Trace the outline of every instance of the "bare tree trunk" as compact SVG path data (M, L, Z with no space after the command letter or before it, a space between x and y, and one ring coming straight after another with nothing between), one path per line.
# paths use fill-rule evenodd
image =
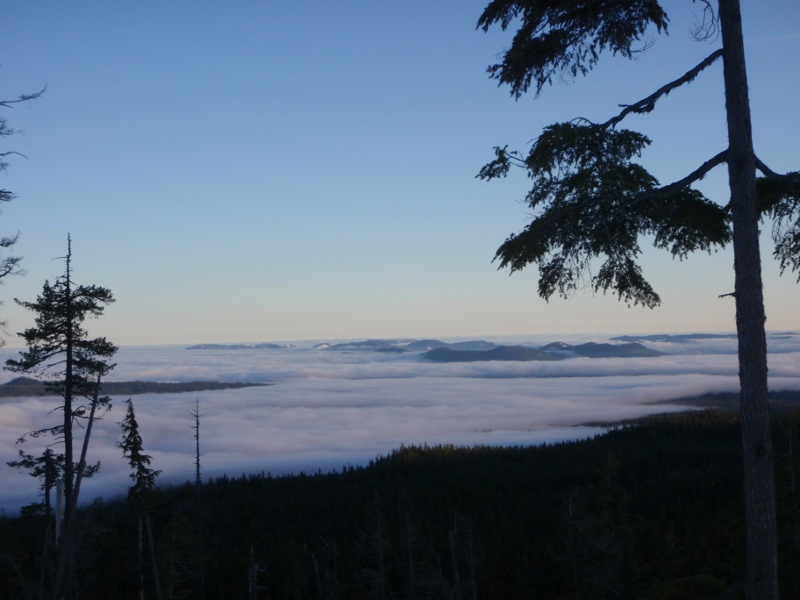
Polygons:
M137 519L138 531L138 554L137 558L139 575L139 599L144 600L145 595L144 594L145 587L144 576L144 547L143 520L141 516Z
M415 599L415 585L414 558L412 548L412 534L409 513L406 511L404 516L405 522L407 549L408 571L408 598Z
M580 600L580 596L578 578L577 561L576 556L574 535L573 514L572 508L575 491L573 490L570 495L568 502L567 511L568 537L570 552L571 566L571 570L574 588L575 600Z
M788 425L788 445L790 484L792 503L795 509L797 505L796 488L796 483L794 463L793 450L794 423L790 421Z
M739 0L719 0L719 13L723 42L725 92L729 142L728 165L733 226L736 314L739 351L740 402L743 454L746 535L747 541L746 596L749 600L778 599L773 451L771 440L767 380L767 360L764 307L759 246L759 217L755 184L755 164Z
M380 597L382 600L386 600L387 596L387 586L384 559L386 551L384 547L384 542L383 519L379 504L376 507L377 511L378 525L377 539L378 545L379 575L380 579Z
M163 600L156 553L155 543L152 530L152 523L149 512L146 512L144 516L149 544L154 580L155 591L157 600Z
M472 600L477 600L478 596L477 585L477 580L475 570L476 561L475 552L473 532L473 528L470 522L466 522L465 527L467 538L468 564L469 572L469 579L471 590L471 596Z
M461 589L461 580L458 567L457 552L457 544L458 528L457 515L454 511L453 522L453 527L449 532L448 538L449 538L451 562L452 574L452 594L454 599L463 600Z
M73 504L77 505L80 489L86 466L86 456L87 456L90 437L95 419L96 410L99 402L99 396L101 385L101 379L102 375L98 374L91 406L83 442L79 461L75 476L75 481L73 493Z
M62 535L57 544L57 562L55 578L53 588L53 600L60 600L64 575L71 561L72 545L72 518L74 510L73 500L74 466L72 430L73 420L72 396L73 392L73 349L72 328L69 327L66 334L66 355L64 401L64 430L63 434L65 447L64 480L64 519ZM66 284L67 293L66 304L68 312L66 317L68 322L72 322L70 286L70 252L67 253ZM71 582L67 582L65 598L72 598L72 589Z
M64 579L65 571L68 571L66 598L71 598L73 594L72 590L73 566L73 522L84 471L86 466L86 457L91 433L99 398L101 375L98 374L96 385L77 469L71 467L67 469L69 463L65 463L65 489L65 506L63 534L59 544L55 581L53 590L54 598L58 598ZM65 443L69 450L65 455L65 461L68 454L72 460L72 433L67 441L65 433ZM71 382L71 377L67 377L67 381ZM67 404L65 400L65 413ZM71 424L72 418L68 419Z

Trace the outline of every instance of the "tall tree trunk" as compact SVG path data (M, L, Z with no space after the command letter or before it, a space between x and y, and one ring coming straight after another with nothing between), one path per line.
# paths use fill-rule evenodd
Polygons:
M200 543L199 572L199 596L200 600L205 600L205 580L203 530L203 522L202 503L201 499L202 489L200 453L200 417L205 415L199 414L199 400L196 400L195 409L190 415L193 419L194 438L196 442L195 463L195 489L196 511L196 524L198 539Z
M160 578L159 573L154 536L153 535L151 518L149 512L145 512L144 516L149 545L154 581L155 591L157 600L163 600Z
M733 223L736 317L738 338L741 424L742 432L747 550L746 584L745 593L749 600L778 599L773 451L770 432L767 377L767 361L764 308L759 245L759 218L755 185L755 164L739 0L719 0L719 15L723 41L726 106L729 143L728 165Z
M53 600L60 600L63 586L66 590L63 598L72 599L72 554L73 550L72 533L73 514L75 510L73 494L74 476L73 427L73 403L74 383L73 379L74 321L73 301L71 283L71 239L68 235L68 250L66 258L64 307L66 328L64 332L65 348L64 393L64 404L63 408L65 457L64 468L64 513L63 534L57 544L57 563L53 591ZM64 581L65 574L68 580L65 585Z
M144 567L144 544L143 523L143 519L140 514L137 520L138 530L138 549L137 560L139 580L139 593L138 595L140 600L144 600L145 596Z
M99 401L99 397L101 386L101 381L102 375L98 374L95 386L95 389L91 404L90 413L87 422L79 460L75 475L75 482L73 490L73 504L77 505L79 498L80 489L86 467L86 460L90 438L95 418L96 411Z

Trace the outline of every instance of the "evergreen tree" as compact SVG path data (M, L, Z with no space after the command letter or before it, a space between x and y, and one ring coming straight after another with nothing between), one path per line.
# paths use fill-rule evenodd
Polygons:
M136 504L144 504L155 485L155 480L161 472L150 468L152 457L144 453L142 437L139 432L139 428L131 398L126 401L126 416L119 424L122 431L122 440L116 444L121 449L131 468L130 476L134 483L129 489L127 498Z
M19 449L19 456L17 460L7 462L8 466L22 470L27 470L31 476L41 479L41 488L43 496L43 505L46 518L49 522L52 512L51 493L57 482L62 476L62 467L64 463L64 458L63 454L56 455L51 448L47 448L38 457Z
M702 0L705 19L696 32L697 39L710 39L720 27L722 46L690 70L643 99L628 105L603 124L580 120L548 126L526 154L495 147L495 159L483 168L478 177L488 180L506 176L512 166L523 167L534 183L527 199L535 216L522 233L510 236L496 252L501 266L516 271L534 263L539 269L539 294L546 299L556 293L567 297L586 284L596 291L611 291L629 303L655 307L661 299L644 277L638 262L640 237L651 236L655 245L682 259L689 253L732 242L734 254L736 323L738 332L748 561L746 595L751 598L777 598L777 565L773 463L769 423L765 321L759 246L759 222L764 210L776 219L774 237L781 268L800 269L800 174L777 175L754 154L739 0L717 0L717 11L710 0ZM588 74L604 51L631 59L648 31L667 32L668 16L658 0L492 0L478 20L478 28L519 26L511 45L502 55L502 62L489 67L490 76L507 85L516 99L531 89L537 97L553 79ZM617 127L628 115L650 113L660 99L722 59L728 146L679 181L663 186L635 160L651 141L642 134ZM717 205L690 186L720 164L727 164L731 197L727 206ZM764 175L763 187L774 192L768 201L757 202L756 168ZM591 267L595 259L602 262L595 272Z
M64 492L63 533L57 542L58 563L52 597L59 597L65 572L72 557L72 536L73 520L82 478L94 473L100 465L87 466L86 457L92 423L98 418L97 409L108 408L111 398L100 396L100 380L115 366L110 361L118 348L104 338L89 339L82 325L86 317L100 317L106 305L114 301L111 292L104 287L77 285L72 282L71 241L68 237L65 272L52 285L46 280L41 294L35 302L15 301L21 306L36 313L35 325L19 334L26 342L27 350L21 352L19 358L6 360L6 369L31 375L44 380L49 391L61 397L62 402L58 409L63 415L59 424L30 432L31 437L50 435L64 445L63 460L63 482ZM74 426L80 422L85 423L85 432L79 462L75 463ZM67 597L71 594L71 586L65 586Z
M200 418L204 415L199 412L199 400L196 400L194 409L190 413L193 422L192 427L194 432L195 448L195 480L194 484L195 496L195 514L197 533L200 543L199 576L199 597L203 600L205 597L205 568L203 546L203 524L202 495L200 439Z
M44 525L42 555L39 582L39 597L42 598L46 587L46 580L50 574L50 563L49 559L53 550L54 538L56 531L55 522L53 518L52 491L63 478L64 454L56 455L49 446L41 455L35 456L20 449L18 459L14 461L7 461L8 466L22 470L27 470L31 476L40 479L43 498L43 503L34 503L23 508L23 512L27 510L39 513L44 508Z
M162 596L155 550L155 545L149 511L150 496L155 485L155 480L161 472L150 468L151 456L144 453L143 444L132 401L130 397L126 402L126 416L119 424L122 430L122 439L117 445L121 449L131 468L130 476L134 484L129 488L128 498L137 514L139 547L140 599L144 599L144 553L143 526L145 525L149 544L156 596L160 600Z

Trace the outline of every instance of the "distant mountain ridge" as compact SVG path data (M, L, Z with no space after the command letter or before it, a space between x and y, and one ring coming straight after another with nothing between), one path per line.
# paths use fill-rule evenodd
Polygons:
M313 348L331 351L362 351L397 352L423 352L440 348L448 348L469 351L490 350L498 346L494 343L483 340L477 340L449 343L434 339L411 340L407 339L369 339L362 341L346 342L334 344L318 344Z
M574 346L563 342L555 342L539 348L533 348L525 346L497 346L491 350L479 351L464 351L443 347L434 349L423 354L423 358L435 362L513 361L545 361L562 360L579 356L591 358L619 358L650 357L663 356L661 352L646 347L639 343L610 344L604 343L586 343Z
M456 342L446 342L435 339L367 339L335 343L321 343L313 346L313 350L341 352L420 353L423 359L433 362L517 361L544 361L561 360L578 356L596 358L621 357L653 357L663 355L659 351L648 348L638 341L615 344L591 342L575 345L557 341L538 348L522 345L500 345L484 340L472 340ZM278 350L293 348L293 346L267 343L259 344L201 344L188 347L188 350ZM660 340L666 336L652 336ZM623 339L627 336L612 339Z
M553 352L549 352L523 346L498 346L490 350L478 351L455 350L445 347L436 348L423 354L424 359L434 362L466 362L489 361L524 361L563 360L567 356Z
M254 349L259 350L265 349L272 350L289 349L295 347L290 344L259 343L255 344L219 344L211 343L209 344L199 344L187 347L186 350L250 350Z
M446 342L432 338L400 338L372 339L337 342L324 342L315 344L311 349L324 351L401 353L406 352L427 352L442 348L460 351L490 351L498 347L514 347L514 344L498 344L484 340L473 340L454 342ZM632 348L627 350L621 349L624 344L641 344L648 342L682 344L689 344L704 340L735 340L737 336L733 333L689 333L687 334L661 334L623 335L607 338L612 342L622 342L623 344L599 344L599 348L592 349L593 343L572 345L561 342L553 342L537 349L543 351L573 353L588 356L595 352L604 357L606 351L621 352L629 352L636 356L655 356L650 349L641 350ZM203 343L190 346L186 350L277 350L298 349L296 345L285 343L264 343L235 343L231 344ZM783 339L797 336L799 332L768 332L768 339ZM618 350L608 350L612 345Z
M641 342L645 341L656 342L689 343L699 340L710 339L736 339L738 334L718 334L694 333L692 334L659 334L635 336L629 335L618 336L609 338L614 341L633 342Z

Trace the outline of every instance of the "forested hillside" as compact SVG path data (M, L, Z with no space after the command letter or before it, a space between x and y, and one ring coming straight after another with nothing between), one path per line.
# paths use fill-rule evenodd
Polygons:
M137 381L113 381L102 383L101 390L103 394L120 396L150 393L173 393L192 392L212 390L236 389L270 384L243 382L198 381L170 382ZM33 396L56 395L57 392L47 387L46 382L28 377L18 377L0 386L0 397L24 397Z
M81 516L76 580L80 598L138 598L140 569L144 575L145 597L156 598L154 572L158 573L163 598L361 599L374 598L513 599L536 598L622 598L641 599L740 598L744 551L740 432L735 414L709 411L653 419L616 428L591 440L536 447L404 447L361 468L345 467L338 473L275 477L265 474L222 478L202 484L160 490L150 503L156 570L146 548L140 560L137 517L126 502L91 504ZM800 412L783 410L773 420L778 488L782 595L796 598L800 588L800 515L795 481L799 465L795 452L800 434ZM50 577L42 545L45 524L42 514L32 509L21 518L0 520L0 599L37 598L39 582Z

